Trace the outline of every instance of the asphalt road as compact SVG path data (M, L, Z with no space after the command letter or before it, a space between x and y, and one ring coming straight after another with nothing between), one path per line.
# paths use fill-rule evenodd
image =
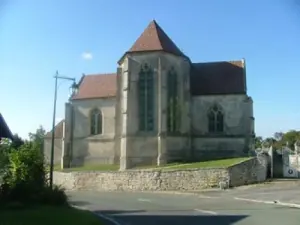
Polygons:
M269 188L272 194L268 194L268 187L261 187L259 188L250 188L225 191L219 191L199 193L197 195L164 193L135 193L113 192L91 192L87 191L69 192L70 200L72 204L85 208L111 219L121 225L164 225L168 224L177 225L200 225L204 224L227 225L235 224L236 225L259 225L263 224L282 225L300 225L300 209L283 206L276 204L267 204L262 201L272 201L273 198L282 195L286 198L290 195L286 193L291 192L293 196L300 193L296 188L287 188L285 191L281 188ZM257 200L263 202L255 202L250 200Z

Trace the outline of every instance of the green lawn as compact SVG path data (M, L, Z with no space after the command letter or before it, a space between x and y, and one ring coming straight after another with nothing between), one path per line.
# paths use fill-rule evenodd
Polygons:
M74 167L61 170L60 165L56 165L54 168L55 171L71 172L72 171L115 171L119 170L119 165L99 164L101 165L93 164L88 164L81 167Z
M172 166L169 167L164 169L187 169L206 168L226 168L238 163L245 161L251 158L247 157L244 157L242 158L234 158L217 160L209 161L198 162L192 163L180 164Z
M100 218L88 211L81 210L70 207L60 207L40 206L40 207L28 209L3 210L0 210L1 223L9 225L53 225L57 224L66 225L100 225L104 224Z
M132 169L158 169L162 170L177 169L190 169L215 167L216 168L224 167L228 167L246 160L250 159L249 157L246 157L242 158L234 158L218 160L206 161L202 162L186 163L172 163L162 166L159 167L155 165L144 166L140 166ZM119 165L106 165L88 164L81 167L75 167L62 170L61 170L59 165L54 168L57 171L69 172L76 171L115 171L119 170Z

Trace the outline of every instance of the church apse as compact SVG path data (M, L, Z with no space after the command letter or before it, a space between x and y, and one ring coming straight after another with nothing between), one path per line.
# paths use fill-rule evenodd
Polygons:
M127 168L146 164L151 165L156 163L157 155L157 127L158 116L157 111L158 107L157 100L157 74L158 70L157 65L157 53L152 54L132 54L126 57L122 65L123 71L122 75L121 96L123 108L122 128L122 140L120 144L120 151L121 159L125 162L120 164Z

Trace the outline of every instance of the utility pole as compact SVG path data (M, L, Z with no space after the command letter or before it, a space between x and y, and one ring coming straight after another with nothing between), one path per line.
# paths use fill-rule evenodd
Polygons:
M52 130L51 148L50 165L50 188L53 189L53 179L54 161L54 153L55 135L55 128L56 122L55 124L56 114L56 110L57 94L58 84L57 86L58 80L59 79L74 81L71 87L72 89L72 94L76 93L78 89L75 78L71 78L62 76L59 76L58 70L54 76L55 80L54 99L53 111Z

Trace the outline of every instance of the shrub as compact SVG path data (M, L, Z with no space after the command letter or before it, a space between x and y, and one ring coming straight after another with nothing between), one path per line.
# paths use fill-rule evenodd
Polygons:
M0 146L0 183L1 185L4 181L3 180L6 175L7 175L9 168L9 153L11 149L10 143L8 139L1 139Z
M26 142L16 150L6 146L6 150L0 153L0 160L3 165L2 167L4 172L2 173L3 181L0 187L0 203L11 204L11 203L36 204L38 203L54 205L63 205L67 204L67 196L62 188L55 186L52 190L49 186L46 176L47 173L44 160L44 156L40 150L40 146L32 142Z
M34 190L37 191L45 187L46 181L46 176L43 156L38 148L30 142L28 142L23 145L16 151L11 151L9 155L9 175L5 181L12 187L22 184L24 187L36 189Z
M40 199L40 203L50 205L67 205L68 203L68 197L66 194L64 189L58 186L53 186L53 189L51 189L48 185L43 191L41 194Z

